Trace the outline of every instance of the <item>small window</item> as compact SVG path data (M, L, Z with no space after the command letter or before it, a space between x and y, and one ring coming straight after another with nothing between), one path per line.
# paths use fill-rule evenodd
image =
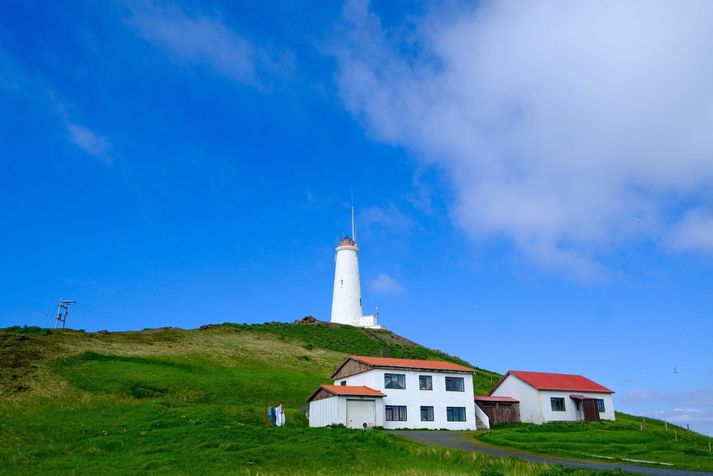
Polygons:
M597 399L597 406L599 413L607 411L605 409L604 400L602 399Z
M345 380L343 381L341 381L340 384L341 386L345 386L347 385L347 381Z
M464 392L464 378L460 377L445 377L446 389L448 391L457 391Z
M422 406L420 407L421 417L421 421L434 421L434 407L432 406Z
M426 375L420 375L419 378L419 389L422 390L433 390L432 381L432 376Z
M466 421L465 407L447 407L447 421Z
M565 402L564 398L558 397L552 397L551 400L551 407L552 411L565 411Z
M386 389L406 389L405 382L405 374L384 374L385 381L385 385L384 383Z
M407 421L407 406L391 406L387 405L385 408L385 421Z

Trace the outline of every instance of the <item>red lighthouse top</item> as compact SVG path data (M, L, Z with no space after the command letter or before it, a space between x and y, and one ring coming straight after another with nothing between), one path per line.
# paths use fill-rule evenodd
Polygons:
M339 242L338 246L356 246L356 242L351 238L349 237L345 237Z

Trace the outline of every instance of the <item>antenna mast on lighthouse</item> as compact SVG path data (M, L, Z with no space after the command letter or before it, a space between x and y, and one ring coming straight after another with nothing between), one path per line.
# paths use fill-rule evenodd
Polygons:
M356 243L357 241L357 232L355 218L354 205L353 200L353 196L352 199L351 213L352 227L352 238Z

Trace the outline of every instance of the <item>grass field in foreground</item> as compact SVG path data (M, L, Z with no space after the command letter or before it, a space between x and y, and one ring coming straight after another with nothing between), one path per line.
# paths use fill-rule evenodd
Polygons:
M222 326L196 332L171 329L143 332L102 334L0 331L0 471L4 474L296 474L415 475L438 474L526 475L593 474L588 472L484 456L456 450L427 447L404 441L380 430L364 431L341 428L308 428L300 406L319 383L329 382L328 376L345 354L317 346L330 345L349 336L344 332L294 330L272 325L267 330L256 326ZM286 405L288 424L283 428L270 427L265 420L265 406L281 403ZM436 352L395 340L389 344L399 356L432 357ZM290 332L303 335L300 339L289 336Z
M616 421L586 422L555 422L542 425L522 424L511 424L494 427L491 431L477 435L478 440L500 446L507 446L531 452L572 457L594 459L593 455L604 457L624 458L671 463L677 468L713 471L713 452L709 451L710 438L670 424L667 430L663 421L646 418L643 431L641 429L642 418L617 412Z

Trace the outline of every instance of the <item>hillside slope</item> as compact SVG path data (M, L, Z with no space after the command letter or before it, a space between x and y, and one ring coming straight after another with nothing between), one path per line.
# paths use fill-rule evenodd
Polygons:
M0 465L5 473L132 473L136 472L185 473L296 474L505 474L559 474L557 468L416 445L377 430L365 432L336 428L308 428L301 408L317 384L328 382L330 373L347 353L377 354L383 350L396 357L443 358L463 363L459 359L417 345L386 331L371 331L338 326L271 324L257 325L222 324L199 330L165 329L106 334L17 328L0 331ZM288 427L275 429L266 422L265 407L281 403L287 408Z
M682 427L651 418L644 418L617 412L616 421L582 422L553 422L542 425L520 424L512 424L499 426L488 432L479 433L476 437L481 441L500 446L506 446L534 453L597 460L637 460L649 461L682 469L713 472L713 452L710 448L712 438L687 430Z

